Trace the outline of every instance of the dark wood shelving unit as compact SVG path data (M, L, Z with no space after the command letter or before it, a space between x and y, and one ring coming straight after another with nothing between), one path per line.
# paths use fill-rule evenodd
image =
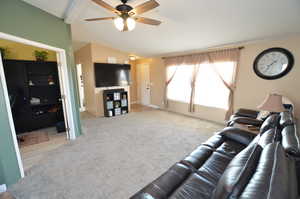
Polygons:
M111 89L107 90L104 90L103 92L104 116L106 117L110 117L122 115L127 114L129 111L128 102L129 104L128 97L128 92L123 89Z
M59 122L64 122L62 102L61 101L61 95L59 83L57 63L55 62L43 62L19 60L4 60L4 68L7 84L10 97L15 99L15 102L12 108L13 117L17 134L18 134L52 126L55 126Z

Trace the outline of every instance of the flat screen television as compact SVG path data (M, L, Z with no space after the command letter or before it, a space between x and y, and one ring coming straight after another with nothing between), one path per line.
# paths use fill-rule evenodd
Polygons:
M130 84L130 70L131 66L127 64L118 64L98 63L94 63L95 79L95 83L96 87L101 87L120 86L126 86Z

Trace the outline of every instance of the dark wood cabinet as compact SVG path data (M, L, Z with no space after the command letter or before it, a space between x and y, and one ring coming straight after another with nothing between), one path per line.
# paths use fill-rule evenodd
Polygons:
M11 60L4 60L4 69L8 90L13 116L15 126L17 134L28 132L38 129L53 126L58 122L64 121L61 99L61 95L59 83L57 64L56 62L39 62L33 61Z

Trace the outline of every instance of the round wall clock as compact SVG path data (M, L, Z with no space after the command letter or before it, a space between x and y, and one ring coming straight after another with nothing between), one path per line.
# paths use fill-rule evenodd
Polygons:
M292 68L294 64L294 58L291 52L285 49L281 48L270 48L260 53L256 58L253 65L254 70L257 75L262 78L265 79L271 80L280 78L286 75Z

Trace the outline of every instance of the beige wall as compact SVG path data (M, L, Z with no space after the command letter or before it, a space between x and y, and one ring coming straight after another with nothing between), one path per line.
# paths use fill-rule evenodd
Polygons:
M75 60L76 64L82 64L82 74L84 86L84 93L86 110L91 113L91 114L96 115L95 102L95 97L94 93L95 87L94 72L92 60L91 44L88 44L79 50L75 52Z
M44 51L48 52L48 57L47 61L57 61L56 56L56 52L45 49L19 43L11 41L0 39L0 47L7 49L9 51L7 55L5 57L6 59L25 60L30 60L35 61L36 59L34 55L34 51Z
M117 63L123 64L128 60L129 54L115 49L98 44L92 44L87 45L75 52L75 58L76 64L82 64L83 76L85 97L86 101L86 110L95 116L103 116L103 110L102 89L95 87L95 83L94 68L93 63L107 63L108 57L114 57L117 59ZM131 70L132 84L130 88L126 87L125 88L129 93L131 99L130 101L136 100L136 96L135 65L133 65Z
M265 41L257 43L250 44L246 46L242 51L240 61L240 67L237 79L237 87L235 95L235 109L242 107L254 109L261 103L268 93L273 92L279 93L289 98L295 104L296 112L296 116L300 116L300 93L299 95L300 88L300 35L296 36L292 36L288 38L275 40L271 41ZM284 77L276 80L264 80L256 76L253 70L253 62L256 56L262 51L272 47L282 47L287 49L293 53L295 59L295 63L293 68L291 72Z
M300 66L299 68L300 60L300 36L292 36L288 38L269 41L262 41L254 42L251 44L243 45L246 47L241 51L240 66L237 78L237 86L234 99L235 103L234 109L237 109L241 107L247 108L256 109L257 105L261 103L267 94L271 92L276 92L284 95L291 99L295 103L296 109L296 116L300 114L300 95L298 92L300 89L300 82L299 78L300 74ZM253 62L256 56L262 51L272 47L282 47L291 51L295 58L295 65L291 72L286 76L277 80L264 80L257 77L253 71ZM162 108L164 107L163 103L165 75L165 67L162 58L154 58L150 59L146 59L138 60L137 63L150 63L150 73L152 86L151 89L151 104L156 105ZM190 114L188 111L188 105L184 103L171 101L169 104L169 110L210 120L217 122L223 122L224 120L226 111L221 109L201 106L196 106L196 113Z

